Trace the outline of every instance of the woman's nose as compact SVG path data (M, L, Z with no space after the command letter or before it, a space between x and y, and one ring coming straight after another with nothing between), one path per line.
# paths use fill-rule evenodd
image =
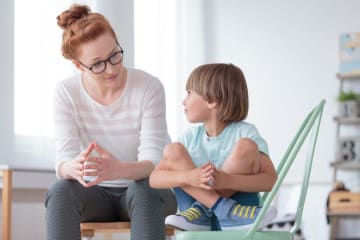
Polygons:
M106 67L105 72L109 74L111 74L115 72L116 70L117 65L112 65L111 63L107 62L106 63Z

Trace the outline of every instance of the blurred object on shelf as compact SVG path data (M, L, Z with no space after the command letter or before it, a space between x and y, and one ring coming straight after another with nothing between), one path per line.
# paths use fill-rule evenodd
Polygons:
M346 33L340 35L340 74L359 74L360 76L360 33Z

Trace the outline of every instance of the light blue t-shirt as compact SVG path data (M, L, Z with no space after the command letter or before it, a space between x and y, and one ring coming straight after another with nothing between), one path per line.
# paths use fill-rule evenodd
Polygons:
M218 168L220 168L231 152L234 145L242 138L246 138L250 139L256 143L260 152L269 155L267 143L258 132L255 126L244 121L240 121L229 124L221 133L221 134L215 137L209 137L206 132L205 128L203 124L191 128L179 137L179 142L183 144L188 151L193 161L197 167L199 167L210 161Z

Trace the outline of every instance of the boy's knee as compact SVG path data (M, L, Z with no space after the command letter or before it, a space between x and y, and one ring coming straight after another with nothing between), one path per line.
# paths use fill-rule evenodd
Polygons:
M175 142L176 143L172 143L165 146L164 151L164 156L165 158L174 159L178 158L180 156L184 155L187 151L183 145L181 143Z
M236 156L236 159L241 159L242 171L246 172L247 174L252 173L258 173L260 169L260 153L258 147L256 143L250 139L246 138L242 138L236 143L234 147L233 152Z
M258 147L256 143L250 139L246 138L242 138L235 144L234 149L237 153L243 155L257 153L259 152Z

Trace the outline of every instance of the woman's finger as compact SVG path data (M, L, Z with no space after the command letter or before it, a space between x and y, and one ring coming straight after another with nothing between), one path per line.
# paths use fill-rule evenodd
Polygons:
M97 170L89 171L84 170L83 175L86 176L98 176L98 171Z
M83 164L83 169L98 169L98 164L91 162L85 162L87 163Z
M82 152L82 156L86 158L91 153L94 148L94 144L95 143L91 142L86 149Z
M87 186L86 182L81 178L83 177L78 177L77 180L82 186L87 187L86 184Z
M98 152L102 155L108 154L107 153L107 151L100 146L95 142L94 141L94 146L97 152Z
M91 181L86 183L85 187L90 187L96 185L102 181L103 180L99 177L95 178L95 179Z

